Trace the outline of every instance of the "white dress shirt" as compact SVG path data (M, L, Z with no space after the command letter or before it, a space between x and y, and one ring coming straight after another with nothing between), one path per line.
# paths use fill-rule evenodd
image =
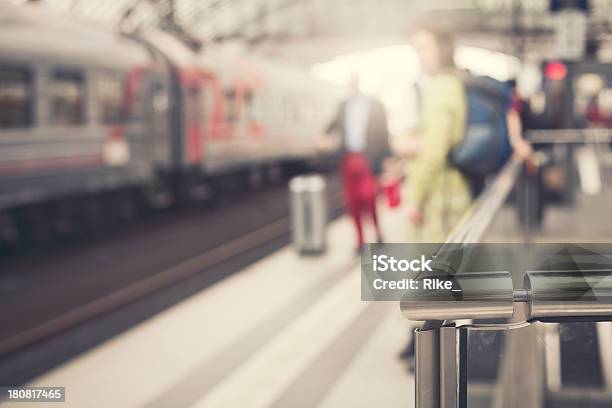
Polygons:
M346 139L345 144L348 151L355 152L363 152L366 147L366 140L370 103L369 98L364 95L355 95L347 100L345 110L345 125Z

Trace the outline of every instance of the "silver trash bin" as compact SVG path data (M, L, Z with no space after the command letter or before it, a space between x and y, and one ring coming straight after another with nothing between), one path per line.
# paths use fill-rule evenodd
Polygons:
M319 175L307 175L294 177L289 184L291 205L292 227L292 235L293 243L297 251L301 254L320 254L326 251L326 242L327 207L326 198L326 183L324 178Z

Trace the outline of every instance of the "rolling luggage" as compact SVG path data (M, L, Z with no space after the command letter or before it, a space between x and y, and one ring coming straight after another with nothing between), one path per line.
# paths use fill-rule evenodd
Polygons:
M324 178L319 175L296 176L290 181L289 188L290 189L292 233L293 245L300 254L311 254L311 255L324 253L326 248L326 231L327 217L326 192L326 183Z

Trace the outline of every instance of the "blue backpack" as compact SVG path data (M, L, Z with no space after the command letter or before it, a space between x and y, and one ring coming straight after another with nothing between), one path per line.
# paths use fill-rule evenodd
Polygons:
M466 76L463 80L467 102L467 109L466 128L463 140L460 144L453 148L449 154L449 160L452 165L468 176L484 176L495 173L500 170L510 157L512 152L506 121L506 114L510 106L511 98L511 89L504 83L489 77Z

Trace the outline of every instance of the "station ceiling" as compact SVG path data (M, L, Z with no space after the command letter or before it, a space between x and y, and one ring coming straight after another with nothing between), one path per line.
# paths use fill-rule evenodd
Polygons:
M549 9L549 0L13 0L19 2L37 3L86 20L130 30L140 27L159 27L207 42L240 39L265 48L271 44L282 48L282 44L309 44L321 49L321 53L334 53L351 38L351 43L389 43L403 37L415 21L427 20L453 29L473 43L518 54L526 47L548 40L552 31L552 19ZM589 30L604 34L610 31L612 20L612 0L590 0Z

